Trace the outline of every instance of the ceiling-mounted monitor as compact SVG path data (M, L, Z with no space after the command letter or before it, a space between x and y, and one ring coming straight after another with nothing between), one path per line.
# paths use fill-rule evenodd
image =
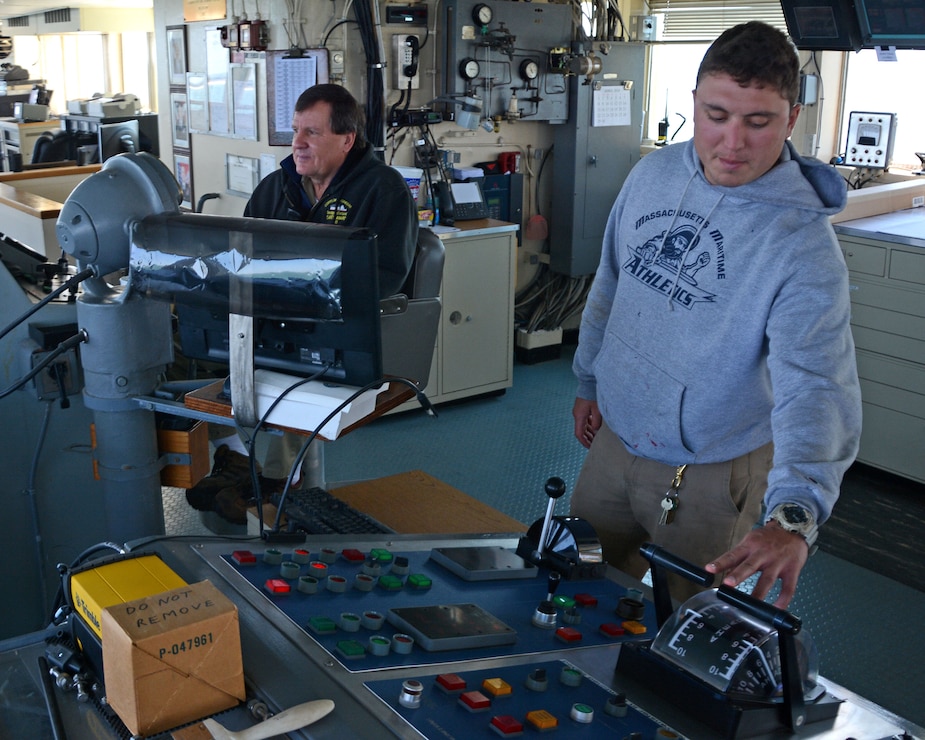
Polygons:
M863 46L867 48L880 47L895 47L901 49L925 49L925 4L920 0L855 0L860 27Z
M790 37L798 49L809 50L857 51L863 47L863 43L857 13L852 0L781 0L781 4Z

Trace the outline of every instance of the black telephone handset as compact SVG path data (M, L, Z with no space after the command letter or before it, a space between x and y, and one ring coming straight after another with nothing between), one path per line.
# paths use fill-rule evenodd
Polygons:
M449 184L442 180L434 183L434 190L437 208L439 209L440 220L440 224L448 226L454 225L455 221L455 202Z
M407 38L406 43L411 50L411 59L410 63L404 66L402 72L405 77L412 78L416 76L419 62L420 44L417 36L409 35Z

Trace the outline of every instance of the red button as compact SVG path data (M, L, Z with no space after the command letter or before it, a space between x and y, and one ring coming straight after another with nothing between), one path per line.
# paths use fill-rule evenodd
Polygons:
M291 590L290 584L286 581L282 579L268 579L265 584L265 588L271 593L278 594L288 594Z
M256 563L256 557L253 552L246 550L237 550L232 553L232 558L240 565Z
M365 561L366 557L364 553L357 549L351 548L343 550L341 554L348 562L361 562Z
M577 604L587 607L596 607L598 603L598 599L592 595L587 593L579 593L574 596L574 599Z
M471 711L482 711L486 710L490 707L491 703L488 697L487 697L479 691L473 690L461 694L459 700L462 705Z
M581 641L582 637L581 633L577 630L571 627L559 627L555 633L556 637L566 643L573 643Z
M495 716L491 720L491 728L503 736L510 736L522 734L524 728L522 723L512 716L508 715Z
M464 691L466 687L466 681L457 674L453 673L437 675L436 682L439 687L446 692L451 693L455 693Z
M600 626L600 632L609 637L616 637L624 635L625 631L623 627L614 623L605 623Z

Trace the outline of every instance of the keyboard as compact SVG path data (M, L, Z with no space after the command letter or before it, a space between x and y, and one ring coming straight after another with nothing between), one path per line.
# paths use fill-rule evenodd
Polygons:
M284 505L289 531L300 531L310 534L370 534L393 533L393 530L386 527L371 517L355 509L322 488L315 487L304 490L291 490L287 493Z

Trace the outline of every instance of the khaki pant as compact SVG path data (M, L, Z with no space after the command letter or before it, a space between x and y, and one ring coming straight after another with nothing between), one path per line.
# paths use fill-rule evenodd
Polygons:
M307 437L287 432L279 436L273 435L268 439L267 450L263 467L263 475L268 478L281 479L288 477L292 466L296 459ZM316 439L311 444L325 444L322 440ZM297 474L295 480L301 479L301 475Z
M658 524L662 513L661 502L669 490L676 471L675 467L632 455L606 425L601 426L588 453L571 498L571 514L587 520L595 530L602 545L604 558L610 565L637 578L643 578L649 563L637 553L642 543L651 542L701 568L739 542L759 519L774 447L771 443L729 462L688 466L684 474L672 523L665 525ZM702 589L683 577L668 574L672 598L682 602Z

